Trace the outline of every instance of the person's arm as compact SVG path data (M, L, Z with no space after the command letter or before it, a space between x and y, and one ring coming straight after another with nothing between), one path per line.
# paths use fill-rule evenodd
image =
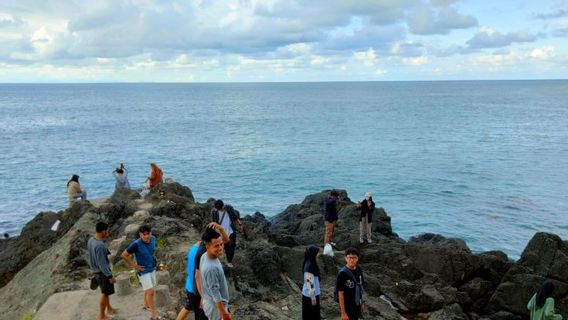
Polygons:
M203 295L202 284L201 282L199 269L196 269L194 275L195 273L195 281L197 289L201 298L200 302L200 306L204 305L203 304Z
M309 272L305 272L304 274L306 281L308 290L308 294L311 300L313 306L315 306L317 303L315 292L316 292L315 287L315 275Z
M562 320L562 315L558 314L555 314L554 309L554 299L552 298L547 298L547 299L544 306L543 319L550 320Z
M220 233L223 243L227 243L231 241L230 240L229 236L224 228L219 224L215 222L211 222L207 227L208 228L213 229L219 233Z
M532 297L527 304L527 308L528 310L532 310L536 295L533 295Z
M232 319L230 313L225 309L224 302L221 295L220 288L220 279L225 276L217 270L211 270L205 273L205 284L207 287L208 291L211 295L214 302L223 320L228 319Z
M341 317L342 320L349 320L349 317L346 312L345 308L344 295L344 291L338 291L338 299L340 307Z
M133 262L132 258L131 260L129 249L132 249L135 245L135 243L133 243L126 249L125 249L121 255L121 258L131 267L136 270L141 272L144 271L144 267ZM132 250L130 251L133 252Z

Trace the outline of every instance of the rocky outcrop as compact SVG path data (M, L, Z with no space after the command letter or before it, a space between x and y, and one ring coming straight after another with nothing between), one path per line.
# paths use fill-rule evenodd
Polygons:
M510 261L504 253L497 251L473 254L464 241L433 234L423 234L404 241L392 232L390 218L382 208L376 208L374 215L372 244L360 245L358 241L358 211L345 190L340 190L339 219L335 237L339 249L334 257L320 256L322 314L328 319L338 319L338 307L332 296L336 273L345 262L340 251L350 246L358 247L362 254L360 264L364 271L368 319L443 319L468 320L527 319L526 303L539 283L545 278L554 279L557 289L557 308L565 317L568 313L568 274L565 270L568 260L568 243L554 235L539 233L530 241L518 262ZM35 225L33 235L46 234L45 229L60 215L64 228L51 235L52 246L43 247L42 253L20 270L0 293L0 300L8 302L0 310L0 314L16 318L31 308L38 308L53 292L73 290L85 285L89 271L86 262L86 241L97 220L103 219L111 223L110 246L116 270L129 270L118 257L126 246L137 237L137 228L144 223L151 224L158 239L158 259L165 264L170 273L169 287L178 308L183 305L187 252L190 246L198 240L201 232L210 219L213 198L202 204L195 202L189 188L173 183L161 185L141 200L132 192L116 192L106 203L97 208L81 203L59 214L40 214L30 224ZM271 220L259 213L242 217L248 235L238 234L235 268L225 270L230 285L231 305L237 319L298 319L301 310L302 262L305 245L323 243L322 203L329 191L306 196L303 203L292 205ZM8 246L2 241L0 255L8 257ZM31 236L29 227L20 237ZM173 314L178 310L166 310Z

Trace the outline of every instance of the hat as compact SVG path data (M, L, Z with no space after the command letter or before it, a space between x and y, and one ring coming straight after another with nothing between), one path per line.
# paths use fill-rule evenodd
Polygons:
M366 192L365 194L365 198L368 199L369 199L373 196L372 195L370 192Z

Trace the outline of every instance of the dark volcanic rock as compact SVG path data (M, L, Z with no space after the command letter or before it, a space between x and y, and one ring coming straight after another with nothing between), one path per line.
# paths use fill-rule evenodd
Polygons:
M41 212L25 225L21 232L20 236L10 238L6 240L0 240L0 287L6 285L14 276L18 272L39 254L53 245L57 238L57 233L51 230L52 225L59 219L60 214L52 212Z
M192 203L196 202L190 188L182 185L176 182L171 183L163 183L158 185L151 189L149 194L145 196L145 199L155 202L154 203L164 199L168 200L177 201L178 197L184 198Z
M85 200L81 201L74 202L71 207L67 209L61 214L60 218L61 222L57 230L57 237L59 238L63 236L87 211L94 209L93 205L89 201Z

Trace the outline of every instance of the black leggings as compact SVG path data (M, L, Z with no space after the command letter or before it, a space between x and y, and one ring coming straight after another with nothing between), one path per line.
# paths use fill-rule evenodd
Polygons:
M228 263L232 263L235 252L236 246L236 240L237 236L236 232L234 232L229 236L230 241L229 243L225 243L224 246L225 253L227 258Z
M317 300L316 306L312 306L312 302L310 297L305 297L307 296L302 295L302 320L319 320L321 319L320 312L320 295L316 296L316 302Z

